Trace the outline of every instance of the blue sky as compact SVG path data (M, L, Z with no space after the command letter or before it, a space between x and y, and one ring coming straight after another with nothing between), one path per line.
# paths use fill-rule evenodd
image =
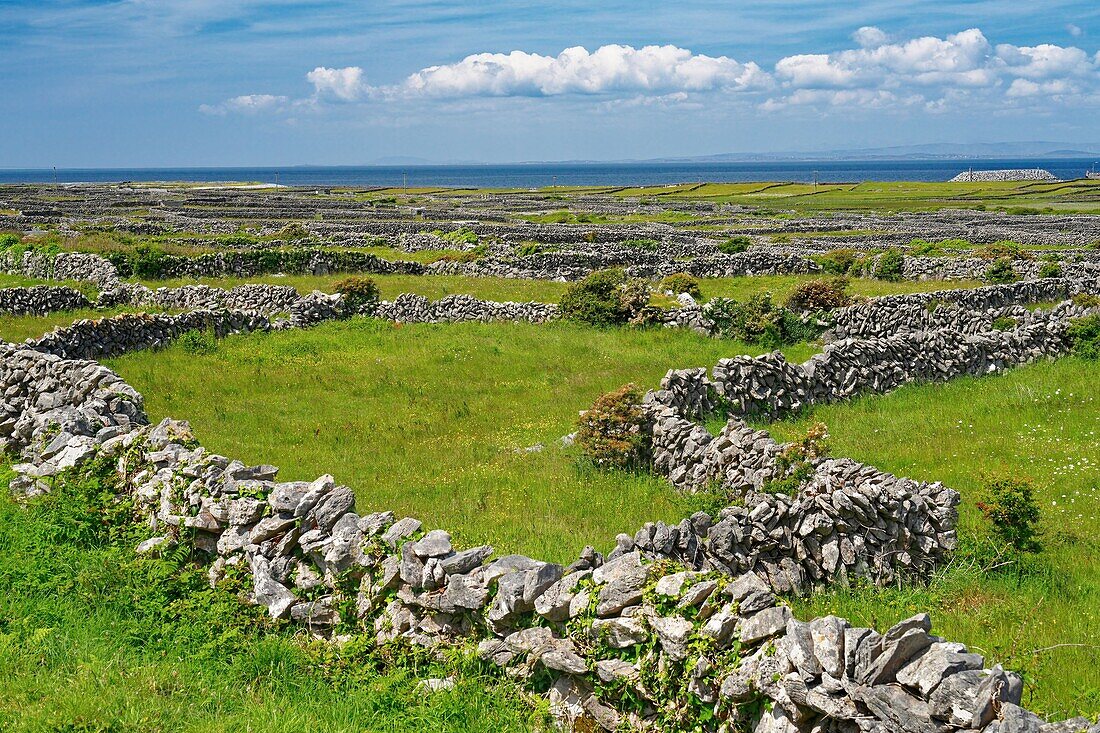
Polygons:
M1049 140L1085 143L1100 142L1100 4L1083 0L932 2L916 0L652 2L648 0L431 2L371 0L3 0L0 4L0 159L1 167L358 164L390 156L489 161L638 158L752 151L805 151L951 141Z

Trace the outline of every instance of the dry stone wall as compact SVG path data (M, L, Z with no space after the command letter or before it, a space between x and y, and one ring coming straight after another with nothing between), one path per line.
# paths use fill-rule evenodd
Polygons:
M41 285L24 288L0 288L0 314L21 315L44 315L52 312L88 308L94 305L81 292L72 288Z
M549 674L551 709L564 721L584 730L696 726L708 731L739 723L759 733L819 733L1061 730L1020 708L1022 680L962 646L932 635L928 615L914 616L881 633L829 616L806 623L795 619L762 576L726 562L722 572L702 571L648 561L644 547L661 543L669 534L653 524L605 557L589 547L568 568L518 555L497 556L492 546L456 549L449 534L387 512L358 514L353 492L325 475L312 482L279 482L275 466L250 466L209 452L197 442L186 424L167 420L154 427L146 425L139 394L95 362L69 360L0 343L4 447L24 455L12 488L26 496L54 489L52 475L106 461L118 471L123 491L132 492L149 535L137 551L151 554L185 541L210 557L209 577L216 585L232 566L251 575L252 599L272 614L323 635L347 623L382 642L400 638L424 646L476 643L480 656L520 680ZM713 544L737 526L735 511L714 518L697 514L693 531ZM852 523L873 519L850 491L851 508L824 484L811 501L829 503ZM760 503L750 510L766 527L794 506ZM822 473L844 483L864 474L860 468L836 462ZM899 486L899 503L922 494ZM816 522L803 535L818 537ZM768 537L743 539L766 546Z

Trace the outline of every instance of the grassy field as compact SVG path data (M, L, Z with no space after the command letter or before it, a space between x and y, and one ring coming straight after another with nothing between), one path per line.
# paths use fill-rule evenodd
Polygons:
M561 449L557 439L574 430L578 411L589 407L598 395L632 381L646 388L656 385L669 368L713 365L719 358L753 350L745 345L673 330L601 330L565 324L417 324L401 327L369 319L355 319L304 331L230 338L209 354L191 354L177 346L162 352L138 352L108 362L144 395L152 418L171 416L188 420L209 449L253 463L270 462L282 467L285 479L310 479L329 471L357 492L360 511L392 509L454 532L463 544L491 543L505 552L519 552L570 563L588 542L609 550L617 533L634 531L649 519L680 520L687 510L681 498L656 476L603 474L578 463L575 451ZM805 359L811 347L791 347L790 355ZM540 442L546 446L540 453L523 450Z
M434 275L369 275L379 286L383 298L390 299L402 293L414 293L437 299L452 294L469 294L487 300L557 302L570 284L545 280L525 280L505 278ZM744 299L759 292L770 292L778 299L786 298L800 283L824 277L820 275L765 275L722 278L706 278L699 281L704 298L725 297ZM193 284L205 284L228 289L246 283L267 283L293 286L303 294L316 290L333 292L334 285L346 275L262 275L244 278L235 277L161 280L148 280L142 283L150 287L177 287ZM855 278L849 281L849 293L865 297L975 287L983 284L977 281L912 281L890 282L882 280Z
M790 438L805 430L808 420L820 419L830 427L832 454L855 458L900 475L943 482L963 494L961 537L965 547L975 547L987 530L974 504L987 477L1005 475L1032 480L1042 509L1045 550L1037 556L994 572L985 572L964 553L925 588L842 591L822 595L796 605L804 616L834 613L882 628L921 610L932 610L938 634L967 643L1024 675L1029 683L1024 700L1033 708L1057 715L1100 714L1100 542L1096 529L1100 524L1100 363L1068 358L1024 367L1001 376L962 379L943 385L909 386L894 393L816 409L797 421L774 423L770 428L776 436Z
M262 609L241 604L235 587L210 590L203 572L182 555L160 559L133 557L134 538L110 518L118 516L98 484L69 485L27 507L16 505L6 491L0 493L0 709L0 730L16 733L61 732L112 733L256 731L291 733L306 730L414 733L427 730L451 733L537 730L545 727L543 709L530 706L514 687L490 676L471 659L441 661L355 643L338 648L310 642L305 635L269 621ZM419 679L455 675L455 689L429 694L417 687ZM12 475L0 464L0 480L5 486Z

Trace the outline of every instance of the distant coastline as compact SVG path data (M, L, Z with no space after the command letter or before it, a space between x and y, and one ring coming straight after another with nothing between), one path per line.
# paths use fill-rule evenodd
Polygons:
M907 157L902 159L725 161L715 162L536 163L505 164L241 167L116 168L0 169L0 184L39 183L192 182L239 182L272 183L295 186L399 187L406 184L411 187L529 188L552 186L647 186L694 182L752 182L779 181L841 183L885 181L945 182L969 168L976 171L1012 168L1044 168L1060 179L1079 179L1095 167L1098 159L1046 157L917 158Z

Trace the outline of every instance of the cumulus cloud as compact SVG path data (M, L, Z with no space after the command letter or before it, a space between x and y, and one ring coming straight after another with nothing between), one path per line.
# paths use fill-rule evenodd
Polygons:
M201 109L209 114L245 113L310 107L320 109L331 103L430 103L434 100L490 99L508 97L596 97L605 108L620 106L695 106L717 98L740 99L770 111L798 106L882 108L922 105L929 111L946 111L949 102L1019 104L1032 99L1066 99L1073 94L1100 100L1100 56L1073 46L993 44L977 27L941 37L932 36L895 40L879 27L864 26L851 34L855 47L828 53L799 53L779 59L769 71L751 61L701 54L674 45L650 46L606 45L591 51L577 45L552 56L522 51L472 54L456 62L425 67L392 84L371 86L361 67L316 67L305 75L314 92L308 98L296 100L268 94L244 95Z
M371 88L366 84L362 67L352 67L336 68L318 67L309 72L306 76L307 80L314 86L315 94L318 98L329 98L341 101L348 102L360 100L370 93Z
M649 93L661 94L723 90L736 91L767 86L769 78L755 63L742 64L725 56L715 57L694 54L689 50L669 45L636 48L622 45L607 45L590 52L582 47L567 48L555 57L517 51L508 54L486 53L471 55L454 64L428 67L409 76L402 88L407 94L431 97L498 96L553 96L569 94Z

